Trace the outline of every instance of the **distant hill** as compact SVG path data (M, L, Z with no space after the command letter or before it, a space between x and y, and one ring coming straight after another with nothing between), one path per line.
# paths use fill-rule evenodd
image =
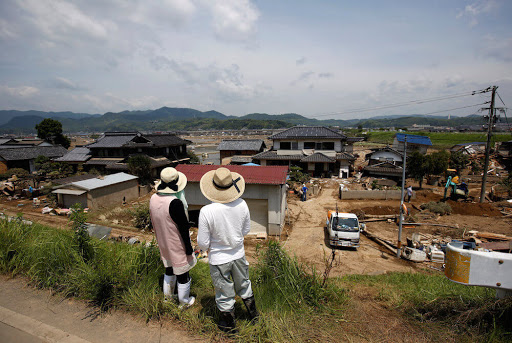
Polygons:
M394 115L369 118L344 120L307 118L296 113L289 113L273 115L264 113L252 113L240 117L228 116L216 111L208 111L204 112L189 108L177 108L164 107L154 110L108 112L102 115L66 112L18 111L0 111L0 133L27 132L35 132L34 126L45 118L53 118L58 120L62 123L64 132L99 132L110 131L157 130L230 129L250 128L259 129L272 129L299 125L336 126L343 128L352 127L377 128L394 127L401 128L415 125L448 126L471 125L478 125L483 123L481 116L473 115L465 117L430 116L418 115L402 116Z
M56 118L54 119L65 118L77 119L86 118L93 118L102 115L98 114L77 113L71 112L48 112L31 110L29 111L5 110L0 110L0 125L6 124L12 119L17 117L30 116L38 116L43 118Z

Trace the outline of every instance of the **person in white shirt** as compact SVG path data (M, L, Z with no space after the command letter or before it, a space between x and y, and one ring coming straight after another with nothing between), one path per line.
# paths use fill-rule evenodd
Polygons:
M250 232L250 214L247 204L241 197L245 189L244 177L224 167L208 172L201 178L200 187L204 196L212 202L201 209L199 217L198 232L198 245L200 249L209 251L210 274L216 291L215 298L220 314L219 329L228 332L235 332L235 323L234 308L236 293L242 298L252 320L256 320L259 315L256 306L248 271L249 264L245 258L244 241L244 236Z

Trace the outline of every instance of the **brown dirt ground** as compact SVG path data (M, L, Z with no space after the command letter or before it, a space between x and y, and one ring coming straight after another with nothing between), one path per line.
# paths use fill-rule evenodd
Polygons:
M398 215L400 200L338 200L338 183L334 180L323 181L322 189L318 195L313 195L305 202L299 201L298 197L291 195L288 201L289 211L287 219L288 226L283 230L285 234L281 237L287 250L303 262L313 266L318 270L324 271L325 260L331 253L324 228L328 210L335 209L337 205L339 211L377 215ZM499 233L512 236L512 219L503 216L496 204L490 203L461 202L447 201L453 211L451 215L439 216L426 211L417 211L421 204L431 201L440 201L442 197L441 188L425 186L423 190L416 190L416 197L407 206L417 222L451 225L459 228L448 228L423 225L410 229L403 228L402 243L415 232L438 235L447 239L461 239L464 233L471 230ZM331 272L332 276L351 274L377 274L392 271L412 271L424 269L426 264L416 264L395 258L382 247L362 235L360 249L336 249L337 262ZM394 221L367 222L367 230L380 237L396 243L398 235L398 227Z

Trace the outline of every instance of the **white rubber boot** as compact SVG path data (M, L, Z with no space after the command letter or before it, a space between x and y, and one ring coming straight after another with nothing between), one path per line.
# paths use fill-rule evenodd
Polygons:
M193 305L195 301L195 297L191 296L190 297L191 278L187 283L183 284L178 283L177 285L178 289L178 293L179 305L180 308L185 307L189 307Z
M164 297L164 301L169 301L173 299L175 299L175 293L174 295L176 284L176 275L172 275L172 276L168 275L164 275L163 288Z

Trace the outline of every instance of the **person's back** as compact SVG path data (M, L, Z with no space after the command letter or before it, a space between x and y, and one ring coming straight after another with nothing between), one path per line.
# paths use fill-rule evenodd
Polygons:
M245 238L242 238L250 232L250 218L248 206L243 199L239 198L227 204L218 203L213 203L205 206L201 209L199 221L199 226L202 230L198 231L198 245L203 250L210 249L209 256L209 260L211 264L221 264L244 256L245 254L243 243ZM206 227L208 231L204 230Z
M200 210L197 241L200 249L209 251L209 259L210 273L215 290L215 300L220 313L220 318L218 325L221 330L228 332L235 332L235 298L237 294L241 297L249 313L251 320L256 320L259 315L257 310L249 276L249 264L246 259L243 243L244 237L250 230L250 214L247 204L241 197L245 189L245 180L241 175L222 167L204 174L200 182L201 191L205 197L214 203L205 206Z

